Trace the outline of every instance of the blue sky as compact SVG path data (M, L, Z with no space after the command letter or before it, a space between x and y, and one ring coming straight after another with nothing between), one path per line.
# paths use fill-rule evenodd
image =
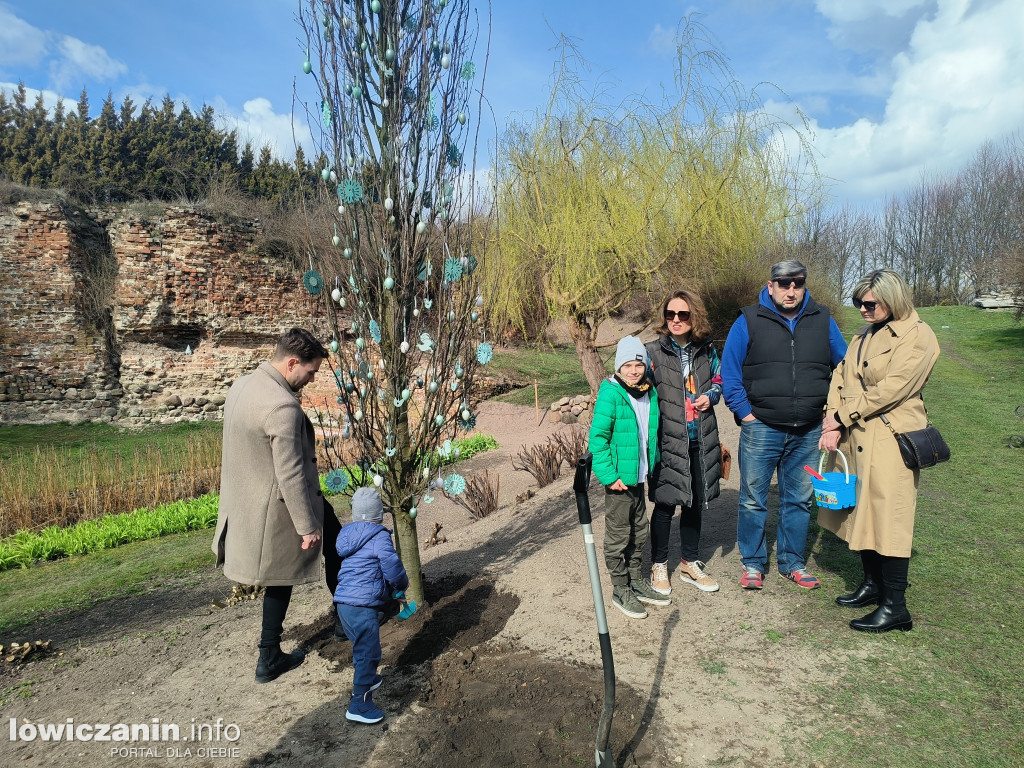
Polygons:
M675 30L685 14L698 13L745 87L758 87L771 113L792 120L797 105L809 119L820 172L833 180L833 200L869 210L929 176L963 168L985 140L1000 142L1024 129L1024 2L1013 0L653 0L637 3L601 0L492 0L491 53L485 91L499 127L518 114L528 114L543 103L556 54L557 33L573 37L595 76L622 92L655 95L672 80ZM0 89L9 90L20 81L52 105L59 94L74 104L83 86L88 89L94 116L109 90L118 103L128 94L137 102L169 96L194 106L208 103L243 137L259 145L269 140L283 157L294 153L290 117L294 80L308 99L311 94L300 69L304 54L296 17L297 0L176 0L170 3L135 0L0 0ZM476 59L481 63L487 30L483 30ZM488 5L475 3L486 28Z

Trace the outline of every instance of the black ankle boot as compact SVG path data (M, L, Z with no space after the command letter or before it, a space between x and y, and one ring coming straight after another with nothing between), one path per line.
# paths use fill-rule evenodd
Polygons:
M306 654L300 650L285 654L281 649L279 643L268 646L261 646L259 650L259 659L254 680L258 683L269 683L281 675L302 664Z
M835 599L836 604L842 607L860 607L877 603L881 596L881 589L871 576L865 576L863 583L852 593L840 596Z
M850 627L857 631L881 633L893 630L910 631L913 626L912 618L906 607L904 591L886 589L881 597L878 607L871 613L860 619L850 621Z

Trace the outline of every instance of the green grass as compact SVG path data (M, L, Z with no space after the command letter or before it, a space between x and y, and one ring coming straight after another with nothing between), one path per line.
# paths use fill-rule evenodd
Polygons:
M580 361L573 346L562 345L531 348L497 348L493 360L488 365L488 372L497 375L503 374L530 381L529 385L496 397L496 401L529 406L535 403L533 380L537 380L540 405L542 410L561 397L589 394L590 388L583 374ZM615 347L599 350L609 374L614 360Z
M125 457L131 456L137 448L153 444L163 447L186 444L189 436L201 433L221 433L222 427L221 422L199 422L156 427L136 431L122 430L113 425L88 423L78 424L13 425L0 427L0 460L8 460L39 447L61 447L82 453L96 451L116 451Z
M1007 437L1024 426L1012 413L1024 400L1024 325L1013 322L1013 314L962 307L921 309L920 313L939 338L943 352L924 394L930 415L951 447L954 458L946 464L922 471L907 602L916 623L913 632L864 637L848 630L844 622L862 614L838 610L830 603L835 594L860 583L859 558L832 534L815 529L814 560L829 571L819 601L813 640L853 659L836 684L824 684L821 692L844 716L822 720L822 737L812 745L816 757L828 765L1024 766L1024 706L1020 692L1024 681L1024 609L1015 580L1024 545L1024 524L1018 487L1024 480L1024 451L1008 448Z
M200 569L214 565L214 557L211 550L212 534L208 529L134 543L88 555L72 557L26 569L16 569L0 573L0 631L5 642L12 639L10 632L47 614L84 608L110 598L146 592L156 581L166 578L181 578Z

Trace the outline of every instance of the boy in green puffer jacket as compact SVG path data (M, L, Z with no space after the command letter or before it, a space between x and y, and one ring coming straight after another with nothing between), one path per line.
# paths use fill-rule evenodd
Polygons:
M613 604L631 618L646 618L647 613L642 604L669 605L669 598L655 591L640 575L641 560L649 533L644 484L658 460L658 435L659 412L657 394L647 375L649 358L645 347L637 337L627 335L618 343L615 362L616 373L601 384L594 407L588 447L593 456L593 472L606 489L604 554L613 587Z

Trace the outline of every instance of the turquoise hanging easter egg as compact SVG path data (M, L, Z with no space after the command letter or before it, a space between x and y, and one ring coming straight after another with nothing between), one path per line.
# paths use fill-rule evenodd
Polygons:
M358 422L362 420L363 416L363 412L361 409L357 409L353 415L354 420Z
M384 289L389 291L393 289L395 282L393 278L389 276L389 277L385 278L383 285Z
M330 177L330 169L325 167L321 173L322 178L325 182L329 181Z
M436 392L438 388L438 383L435 381L431 381L429 385L429 391L432 393L436 393Z
M471 321L475 323L479 320L479 313L475 312L471 312Z
M389 47L385 52L385 60L390 63L394 61L396 57L396 53L393 49Z
M440 414L438 414L435 418L435 423L438 427L439 426L443 425L444 421L444 416Z
M461 125L465 125L467 121L467 115L461 111L457 116L457 120Z
M456 366L454 370L455 370L455 374L457 378L461 379L464 375L464 369L460 366Z
M401 393L401 396L403 400L407 400L411 395L411 391L407 389L403 389Z
M448 69L451 64L451 59L449 55L445 54L441 58L441 67L444 69Z
M381 9L381 3L377 0L371 0L370 7L373 13L379 13Z
M343 254L346 259L350 259L352 256L352 252L351 248L347 247L343 250Z
M312 70L312 64L308 59L303 62L302 69L305 74L310 74Z
M416 232L420 234L424 233L426 230L426 222L422 221L417 222L416 228Z
M337 352L339 348L339 344L336 340L332 340L330 343L330 348L332 352Z
M332 242L335 247L339 246L341 241L339 236L335 234L332 238Z
M362 350L363 350L365 346L365 342L363 338L361 337L360 337L356 339L356 345L357 349Z
M456 380L451 382L451 389L453 392L457 391L459 384L459 382L460 381Z
M351 93L352 97L357 100L360 99L362 94L361 87L357 85L352 86Z

